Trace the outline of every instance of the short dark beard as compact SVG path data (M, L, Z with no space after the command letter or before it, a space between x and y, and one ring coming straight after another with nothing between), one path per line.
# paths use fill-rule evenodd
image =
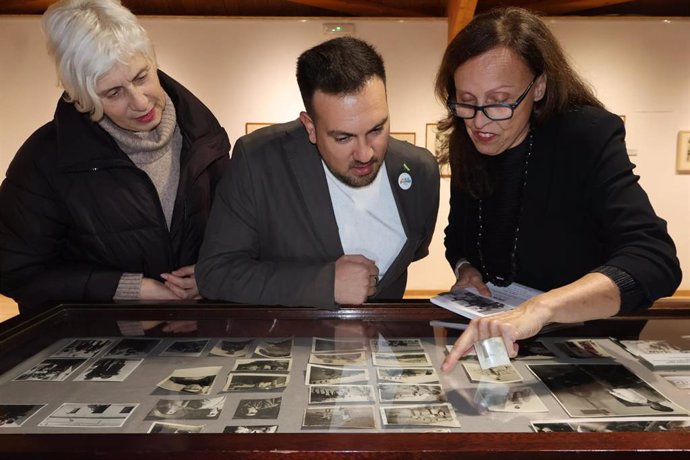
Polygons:
M371 184L376 178L380 170L381 164L378 160L373 161L374 170L370 174L365 176L359 177L349 177L341 174L331 169L329 165L325 162L324 162L329 170L338 180L347 185L354 188L358 188L366 186Z

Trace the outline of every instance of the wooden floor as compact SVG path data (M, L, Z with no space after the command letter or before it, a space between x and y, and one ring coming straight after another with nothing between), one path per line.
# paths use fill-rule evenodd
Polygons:
M18 314L18 309L16 303L10 299L1 295L0 296L0 322L10 318Z

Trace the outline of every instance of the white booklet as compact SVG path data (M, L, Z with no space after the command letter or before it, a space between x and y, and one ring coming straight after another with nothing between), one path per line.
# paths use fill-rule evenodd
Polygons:
M458 289L450 292L442 293L430 299L432 303L470 319L487 316L509 311L531 298L543 292L517 283L516 282L504 287L497 286L491 283L486 284L492 294L491 298L480 295L475 288Z

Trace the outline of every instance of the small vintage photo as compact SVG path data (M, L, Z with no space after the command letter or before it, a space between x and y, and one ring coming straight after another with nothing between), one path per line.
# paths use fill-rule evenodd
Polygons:
M687 410L675 404L638 376L621 364L607 364L531 364L527 367L547 386L559 403L571 417L615 417L687 415Z
M127 419L137 407L138 403L128 404L121 404L99 403L92 404L80 403L64 403L46 418L38 424L39 426L48 427L69 427L92 428L113 428L123 426Z
M434 384L430 385L426 384L378 384L379 397L380 403L399 403L397 402L413 403L430 402L428 403L446 402L447 399L441 385Z
M223 391L232 392L267 391L285 390L289 382L289 375L282 375L250 373L238 374L230 373L227 378Z
M275 358L288 358L292 356L293 337L282 339L263 340L255 347L254 355L258 357Z
M369 379L368 370L365 368L351 368L332 366L326 366L311 364L307 364L307 370L305 380L305 385L332 385L351 384L355 383L362 384L367 384Z
M277 419L279 414L282 402L282 397L275 397L277 398L254 399L244 399L240 401L232 418L235 419Z
M225 402L225 396L200 399L160 399L144 420L169 419L217 419L220 415Z
M143 359L102 358L96 361L81 374L75 378L75 381L96 381L123 382L143 361Z
M321 404L328 403L332 404L341 403L372 403L376 401L372 386L368 385L312 385L307 387L309 391L309 404Z
M249 356L251 352L254 340L255 339L234 340L222 339L211 349L210 354L212 355L230 357L242 357Z
M279 426L277 425L256 425L252 426L246 425L229 425L224 428L223 433L249 434L266 433L277 433Z
M361 367L367 364L366 351L357 351L359 352L337 353L312 353L309 359L309 363L316 364L337 366Z
M121 340L112 348L107 352L106 357L116 357L139 358L143 358L149 355L152 351L161 341L160 339L144 338L125 338Z
M419 338L405 338L385 339L383 336L376 339L371 339L371 348L373 352L393 353L414 352L423 352L423 346Z
M496 314L512 310L514 307L492 298L482 296L465 289L460 289L438 294L447 300L452 302L455 307L460 310L463 315L471 318L487 316Z
M681 374L675 373L667 373L659 375L663 378L673 384L676 388L683 389L690 389L690 374L686 373Z
M182 392L196 394L209 394L211 388L222 367L218 366L205 367L180 369L174 370L172 374L165 379L159 382L157 386L166 390L176 392Z
M95 356L98 354L111 344L113 343L113 340L100 338L88 339L85 338L81 339L76 339L50 356L53 358L90 358Z
M178 339L169 345L164 351L160 353L160 356L176 356L197 357L201 356L205 348L209 344L209 339Z
M376 428L373 406L361 405L343 405L345 406L307 407L305 411L302 426L303 429L372 429Z
M353 340L333 339L314 337L312 344L312 353L342 353L360 351L366 351L366 342L361 339Z
M431 367L432 365L428 354L423 352L411 353L394 353L374 352L372 355L372 361L375 366L389 367Z
M536 421L531 422L533 430L537 432L679 432L690 433L690 418L669 418L651 417L649 418L611 418L554 420Z
M525 340L517 342L519 344L517 359L525 360L540 359L547 359L554 358L555 354L540 340Z
M512 386L480 383L475 394L475 402L481 407L489 411L494 412L531 413L538 412L548 412L547 408L535 392L530 386Z
M49 358L37 364L27 371L15 378L14 380L41 381L64 381L82 365L88 360L84 358Z
M270 359L264 358L254 359L248 358L250 359L237 359L231 372L265 372L286 373L290 371L292 363L292 358L284 359Z
M499 383L504 384L521 382L524 380L515 367L511 364L484 369L481 368L478 362L474 361L468 361L462 363L469 377L472 382L480 382Z
M460 427L454 411L452 407L449 403L443 403L439 404L409 405L401 405L384 407L380 407L381 418L384 427L397 427L418 426L441 427Z
M610 354L604 350L598 341L593 339L572 339L553 343L554 347L566 357L580 359L605 358L611 358ZM604 340L610 342L609 338Z
M629 353L636 357L645 354L655 354L672 353L680 351L680 349L664 340L614 340L618 344Z
M154 422L149 429L148 433L156 433L154 434L162 433L181 434L196 433L200 433L204 427L204 425L192 425L178 424L167 422Z
M20 427L31 417L42 408L46 405L44 404L0 404L0 428L11 428Z
M438 375L434 368L386 368L381 367L376 368L377 378L379 382L415 384L438 384L440 383Z

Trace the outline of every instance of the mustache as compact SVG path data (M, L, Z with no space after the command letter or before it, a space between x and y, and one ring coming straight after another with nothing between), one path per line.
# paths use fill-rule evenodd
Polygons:
M376 158L372 158L372 159L366 162L362 162L357 160L353 161L350 166L352 168L359 168L377 164L380 161Z

